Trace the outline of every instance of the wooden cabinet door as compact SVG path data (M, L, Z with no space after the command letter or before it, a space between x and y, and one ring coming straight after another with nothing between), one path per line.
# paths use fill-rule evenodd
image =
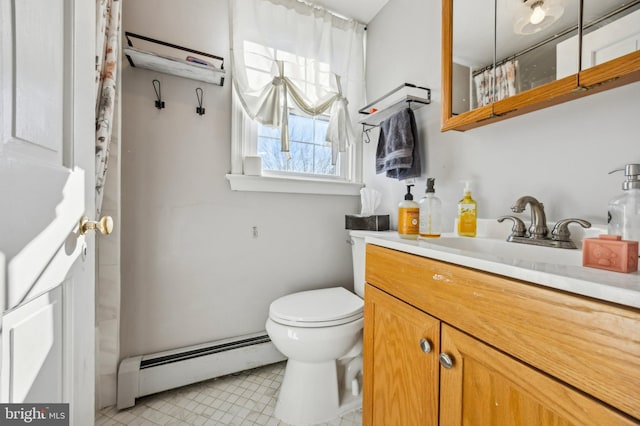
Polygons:
M590 398L558 381L443 323L441 331L441 351L451 357L454 365L449 369L442 367L440 389L440 425L529 425L533 426L546 425L616 425L637 424L632 420L623 416L595 399Z
M409 305L367 284L365 293L364 360L363 425L395 426L438 425L438 382L439 368L438 361L440 334L440 321ZM423 339L427 341L430 348L429 352L426 344Z

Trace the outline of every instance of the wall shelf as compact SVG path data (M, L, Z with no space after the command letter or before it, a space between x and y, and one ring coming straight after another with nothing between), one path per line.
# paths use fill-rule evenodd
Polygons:
M409 83L405 83L394 89L380 98L364 107L359 110L359 114L366 114L366 117L359 120L365 130L367 126L370 128L379 126L380 123L403 109L409 107L414 110L431 103L431 89Z
M225 78L224 61L222 57L154 39L125 31L128 46L123 49L131 66L147 69L222 86ZM133 46L132 39L137 39L145 43L145 50ZM160 50L154 53L150 50Z

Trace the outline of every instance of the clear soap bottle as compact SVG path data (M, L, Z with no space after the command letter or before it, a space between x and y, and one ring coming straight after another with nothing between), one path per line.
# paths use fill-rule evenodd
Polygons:
M427 181L426 195L419 202L419 237L424 238L435 238L440 237L441 233L442 201L436 196L434 186L435 182L435 178L428 178Z
M640 164L627 164L624 169L618 169L611 172L624 171L626 178L622 185L623 193L615 197L609 202L608 215L608 233L611 235L621 235L623 240L640 241Z

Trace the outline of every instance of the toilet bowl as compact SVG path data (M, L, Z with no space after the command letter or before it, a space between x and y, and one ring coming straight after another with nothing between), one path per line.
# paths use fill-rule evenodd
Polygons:
M355 294L341 287L336 287L299 292L284 296L271 303L265 328L273 343L288 359L274 414L283 422L295 425L303 425L325 422L361 405L362 340L364 297L365 232L351 231Z

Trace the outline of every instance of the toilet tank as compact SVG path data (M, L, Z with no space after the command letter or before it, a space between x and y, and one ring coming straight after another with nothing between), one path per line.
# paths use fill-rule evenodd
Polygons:
M354 292L360 297L364 298L365 274L365 236L368 233L361 231L350 231L350 237L352 244L352 256L354 280Z

